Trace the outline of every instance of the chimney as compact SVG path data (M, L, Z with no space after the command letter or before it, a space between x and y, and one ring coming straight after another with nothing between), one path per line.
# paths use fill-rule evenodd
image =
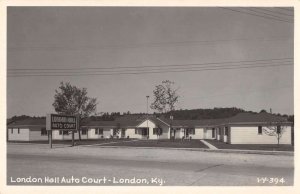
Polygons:
M272 115L272 108L270 108L270 112Z

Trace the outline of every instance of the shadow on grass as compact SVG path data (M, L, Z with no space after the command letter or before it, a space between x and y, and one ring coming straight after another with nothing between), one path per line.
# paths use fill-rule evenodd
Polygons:
M205 140L219 149L230 149L249 150L256 150L275 151L294 151L294 146L285 144L282 144L278 146L277 144L229 144L216 140Z

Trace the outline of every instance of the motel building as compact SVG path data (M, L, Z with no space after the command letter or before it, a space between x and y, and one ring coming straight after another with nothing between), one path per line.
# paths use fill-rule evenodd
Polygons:
M172 120L152 115L147 116L143 115L124 115L119 117L112 121L97 121L87 120L82 122L80 130L75 132L75 139L78 139L80 134L82 139L100 139L117 138L140 139L170 139L170 137L177 139L213 139L230 144L277 144L277 138L268 134L268 127L272 125L283 131L282 136L280 140L280 144L292 144L292 123L285 120L285 118L266 113L240 113L232 117L220 119L186 120ZM7 125L7 141L33 141L48 140L48 133L46 129L46 118L32 118L30 119L18 120ZM71 140L72 136L71 131L53 130L53 140ZM157 133L161 134L159 137Z

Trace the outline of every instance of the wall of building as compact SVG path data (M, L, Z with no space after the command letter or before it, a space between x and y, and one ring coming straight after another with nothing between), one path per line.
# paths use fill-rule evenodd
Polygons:
M149 129L149 139L169 139L170 134L169 133L169 127L164 125L160 126L162 129L162 133L159 137L155 134L153 134L153 128L157 128L158 126L154 125L156 124L154 123L150 120L148 120L148 124L147 125L147 120L145 120L145 121L137 126L137 127L142 128L147 128L148 125ZM133 138L142 138L141 132L140 134L134 136ZM131 136L130 137L131 139Z
M53 130L52 133L52 139L55 140L63 140L63 135L60 135L58 130Z
M169 139L170 137L170 128L167 126L160 126L162 129L162 133L159 138L160 139Z
M30 131L29 136L29 140L32 141L47 140L48 140L48 135L41 135L41 131Z
M203 139L204 137L204 128L195 128L195 134L193 135L189 135L193 138L191 139Z
M157 127L153 122L149 120L145 120L145 121L136 127L141 128L147 128L148 126L149 130L149 139L157 139L157 135L155 134L153 134L153 128L156 128Z
M9 128L8 131L8 140L11 141L29 141L29 132L30 134L29 128L19 128L19 134L18 132L18 128ZM13 134L12 132L13 130Z
M141 133L139 133L135 134L135 128L127 128L126 131L125 135L126 133L126 137L129 136L129 138L135 138L139 139L143 136L141 136Z
M262 130L262 134L260 136L258 133L258 126L231 126L230 129L230 135L231 133L230 142L232 144L277 144L277 140L276 136L272 136L265 134L264 130ZM285 127L284 132L280 140L280 144L291 144L291 128L292 127L289 126Z
M175 138L176 139L180 139L184 136L184 132L183 128L176 128L175 131L176 129Z
M204 131L204 139L215 139L215 137L213 137L213 129L211 128L205 128ZM216 136L216 132L215 130L215 134Z
M114 130L110 127L100 127L98 128L103 130L103 133L101 134L97 134L95 133L96 129L96 127L92 127L94 128L89 128L87 132L87 138L90 139L100 139L105 138L107 139L111 137L112 134L113 136L113 131L111 130ZM119 137L121 134L121 128L120 130Z

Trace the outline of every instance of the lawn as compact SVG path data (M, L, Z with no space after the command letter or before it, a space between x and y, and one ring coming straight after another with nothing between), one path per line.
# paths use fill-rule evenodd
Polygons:
M277 144L256 144L226 144L226 143L215 140L204 140L206 141L219 149L230 149L249 150L257 150L276 151L294 151L294 146L290 145L279 145L279 147L278 148Z
M179 140L137 140L135 141L126 141L118 143L116 143L101 145L102 146L122 146L141 147L161 147L180 148L209 148L199 140L187 140L183 141Z
M82 139L81 141L77 140L75 140L75 144L78 145L86 145L99 144L104 143L117 142L128 141L128 139L93 139ZM40 140L38 141L9 141L9 143L22 143L39 144L49 144L48 140ZM52 144L59 144L70 145L72 144L72 140L53 140Z
M93 140L89 139L89 140L84 139L86 140L80 140L82 141L75 140L75 145L89 145L100 144L96 146L121 146L142 147L161 147L180 148L209 148L199 140L187 140L183 141L179 140L148 140L126 139L97 139ZM25 143L48 144L48 143L47 139L43 141L9 141L9 143ZM53 144L59 144L70 145L72 144L71 140L53 140Z

